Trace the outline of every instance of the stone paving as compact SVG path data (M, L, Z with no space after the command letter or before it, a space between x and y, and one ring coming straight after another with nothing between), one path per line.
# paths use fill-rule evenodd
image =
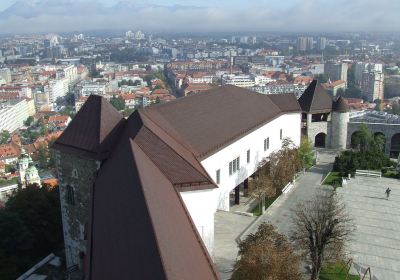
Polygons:
M362 273L370 266L374 280L391 280L400 279L400 182L396 179L364 177L359 176L348 181L347 185L338 189L338 194L341 195L348 211L351 216L356 227L355 231L349 246L349 252L353 259L353 274L356 270ZM385 191L388 186L392 190L389 200L386 200Z
M282 195L268 208L265 214L257 219L253 217L249 217L229 212L218 211L215 215L215 234L214 259L222 279L229 279L233 265L236 260L238 251L236 239L240 237L243 239L251 232L255 232L260 224L267 221L273 223L281 233L289 234L291 223L291 210L299 203L308 200L317 189L322 189L329 190L327 186L321 187L321 183L323 179L332 168L332 163L336 154L335 152L327 151L320 151L318 158L318 164L300 177L295 183L295 187L290 193Z
M231 277L232 269L237 257L238 249L236 239L255 219L255 217L251 217L237 214L230 212L222 211L218 211L215 215L215 232L214 255L214 260L216 264L218 271L220 272L221 280L228 279Z

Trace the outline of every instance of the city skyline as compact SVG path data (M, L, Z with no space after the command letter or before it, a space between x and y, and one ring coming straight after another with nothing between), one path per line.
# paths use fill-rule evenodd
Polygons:
M158 0L149 1L89 0L25 0L19 1L1 1L0 8L0 27L3 33L30 33L63 32L102 30L116 30L139 29L151 32L247 32L277 31L292 32L347 32L356 31L388 32L397 31L396 26L400 25L400 19L396 16L400 8L400 2L395 0L369 1L356 0L350 2L342 0L335 1L317 0L308 0L304 1L294 0L287 1L283 4L279 1L209 1L188 1L176 0L172 1Z

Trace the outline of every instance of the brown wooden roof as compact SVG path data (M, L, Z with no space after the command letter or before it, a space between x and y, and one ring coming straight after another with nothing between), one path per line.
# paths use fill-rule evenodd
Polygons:
M90 228L88 278L93 280L114 279L219 279L210 257L199 236L184 204L179 194L170 181L155 163L137 143L128 137L123 137L118 142L116 148L101 168L93 188L91 224Z
M108 102L102 97L95 95L91 95L68 126L61 135L54 143L53 148L62 151L98 160L102 160L106 158L111 149L116 136L124 121L122 115Z
M335 102L334 100L332 107L333 111L338 112L349 112L350 109L349 108L347 101L341 96L339 96Z
M197 158L201 159L210 154L219 150L247 134L258 127L275 118L282 114L289 112L300 112L301 110L293 95L289 94L284 94L271 96L261 94L245 89L228 85L206 91L165 104L151 106L141 110L143 114L156 123L164 130L174 138L185 145Z
M332 98L321 85L315 79L307 88L301 96L298 101L303 111L309 113L315 113L328 112L332 110Z

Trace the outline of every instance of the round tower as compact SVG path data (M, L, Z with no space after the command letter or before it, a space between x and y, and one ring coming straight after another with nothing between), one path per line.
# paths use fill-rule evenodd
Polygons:
M331 140L331 148L338 149L346 149L347 137L347 130L349 119L349 109L348 105L346 101L343 97L339 96L339 98L335 101L333 101L332 110L332 114L331 123L332 121L331 132L332 137Z

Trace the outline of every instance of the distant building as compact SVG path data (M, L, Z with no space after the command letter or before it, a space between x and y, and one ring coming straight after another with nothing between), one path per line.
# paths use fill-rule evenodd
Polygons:
M305 51L312 50L313 48L313 43L314 45L313 38L311 37L299 37L297 40L297 49L300 51Z
M335 81L340 80L345 81L347 84L347 75L348 67L347 63L343 63L327 62L324 66L324 71L331 81Z
M3 79L6 83L10 83L12 82L11 73L10 69L8 68L1 68L0 71L0 79Z
M383 65L380 63L370 63L362 62L358 62L352 67L355 67L355 82L359 85L361 85L363 76L363 74L365 71L370 72L383 72Z
M378 99L383 101L384 97L384 75L382 72L374 71L370 71L372 72L365 71L363 74L361 88L363 93L367 98L369 102L372 102Z
M0 103L0 131L5 130L10 131L8 132L13 132L18 129L24 125L24 121L29 117L35 115L35 105L33 99L21 99L23 100L18 100Z
M255 82L253 77L245 75L223 75L222 78L222 85L233 85L238 87L249 88L255 86Z
M346 82L342 80L338 80L333 82L330 81L326 83L323 83L321 84L323 88L329 92L332 96L336 96L339 89L341 89L344 91L346 88Z
M317 42L317 48L320 52L321 51L325 50L326 46L326 41L327 41L325 37L318 37Z

